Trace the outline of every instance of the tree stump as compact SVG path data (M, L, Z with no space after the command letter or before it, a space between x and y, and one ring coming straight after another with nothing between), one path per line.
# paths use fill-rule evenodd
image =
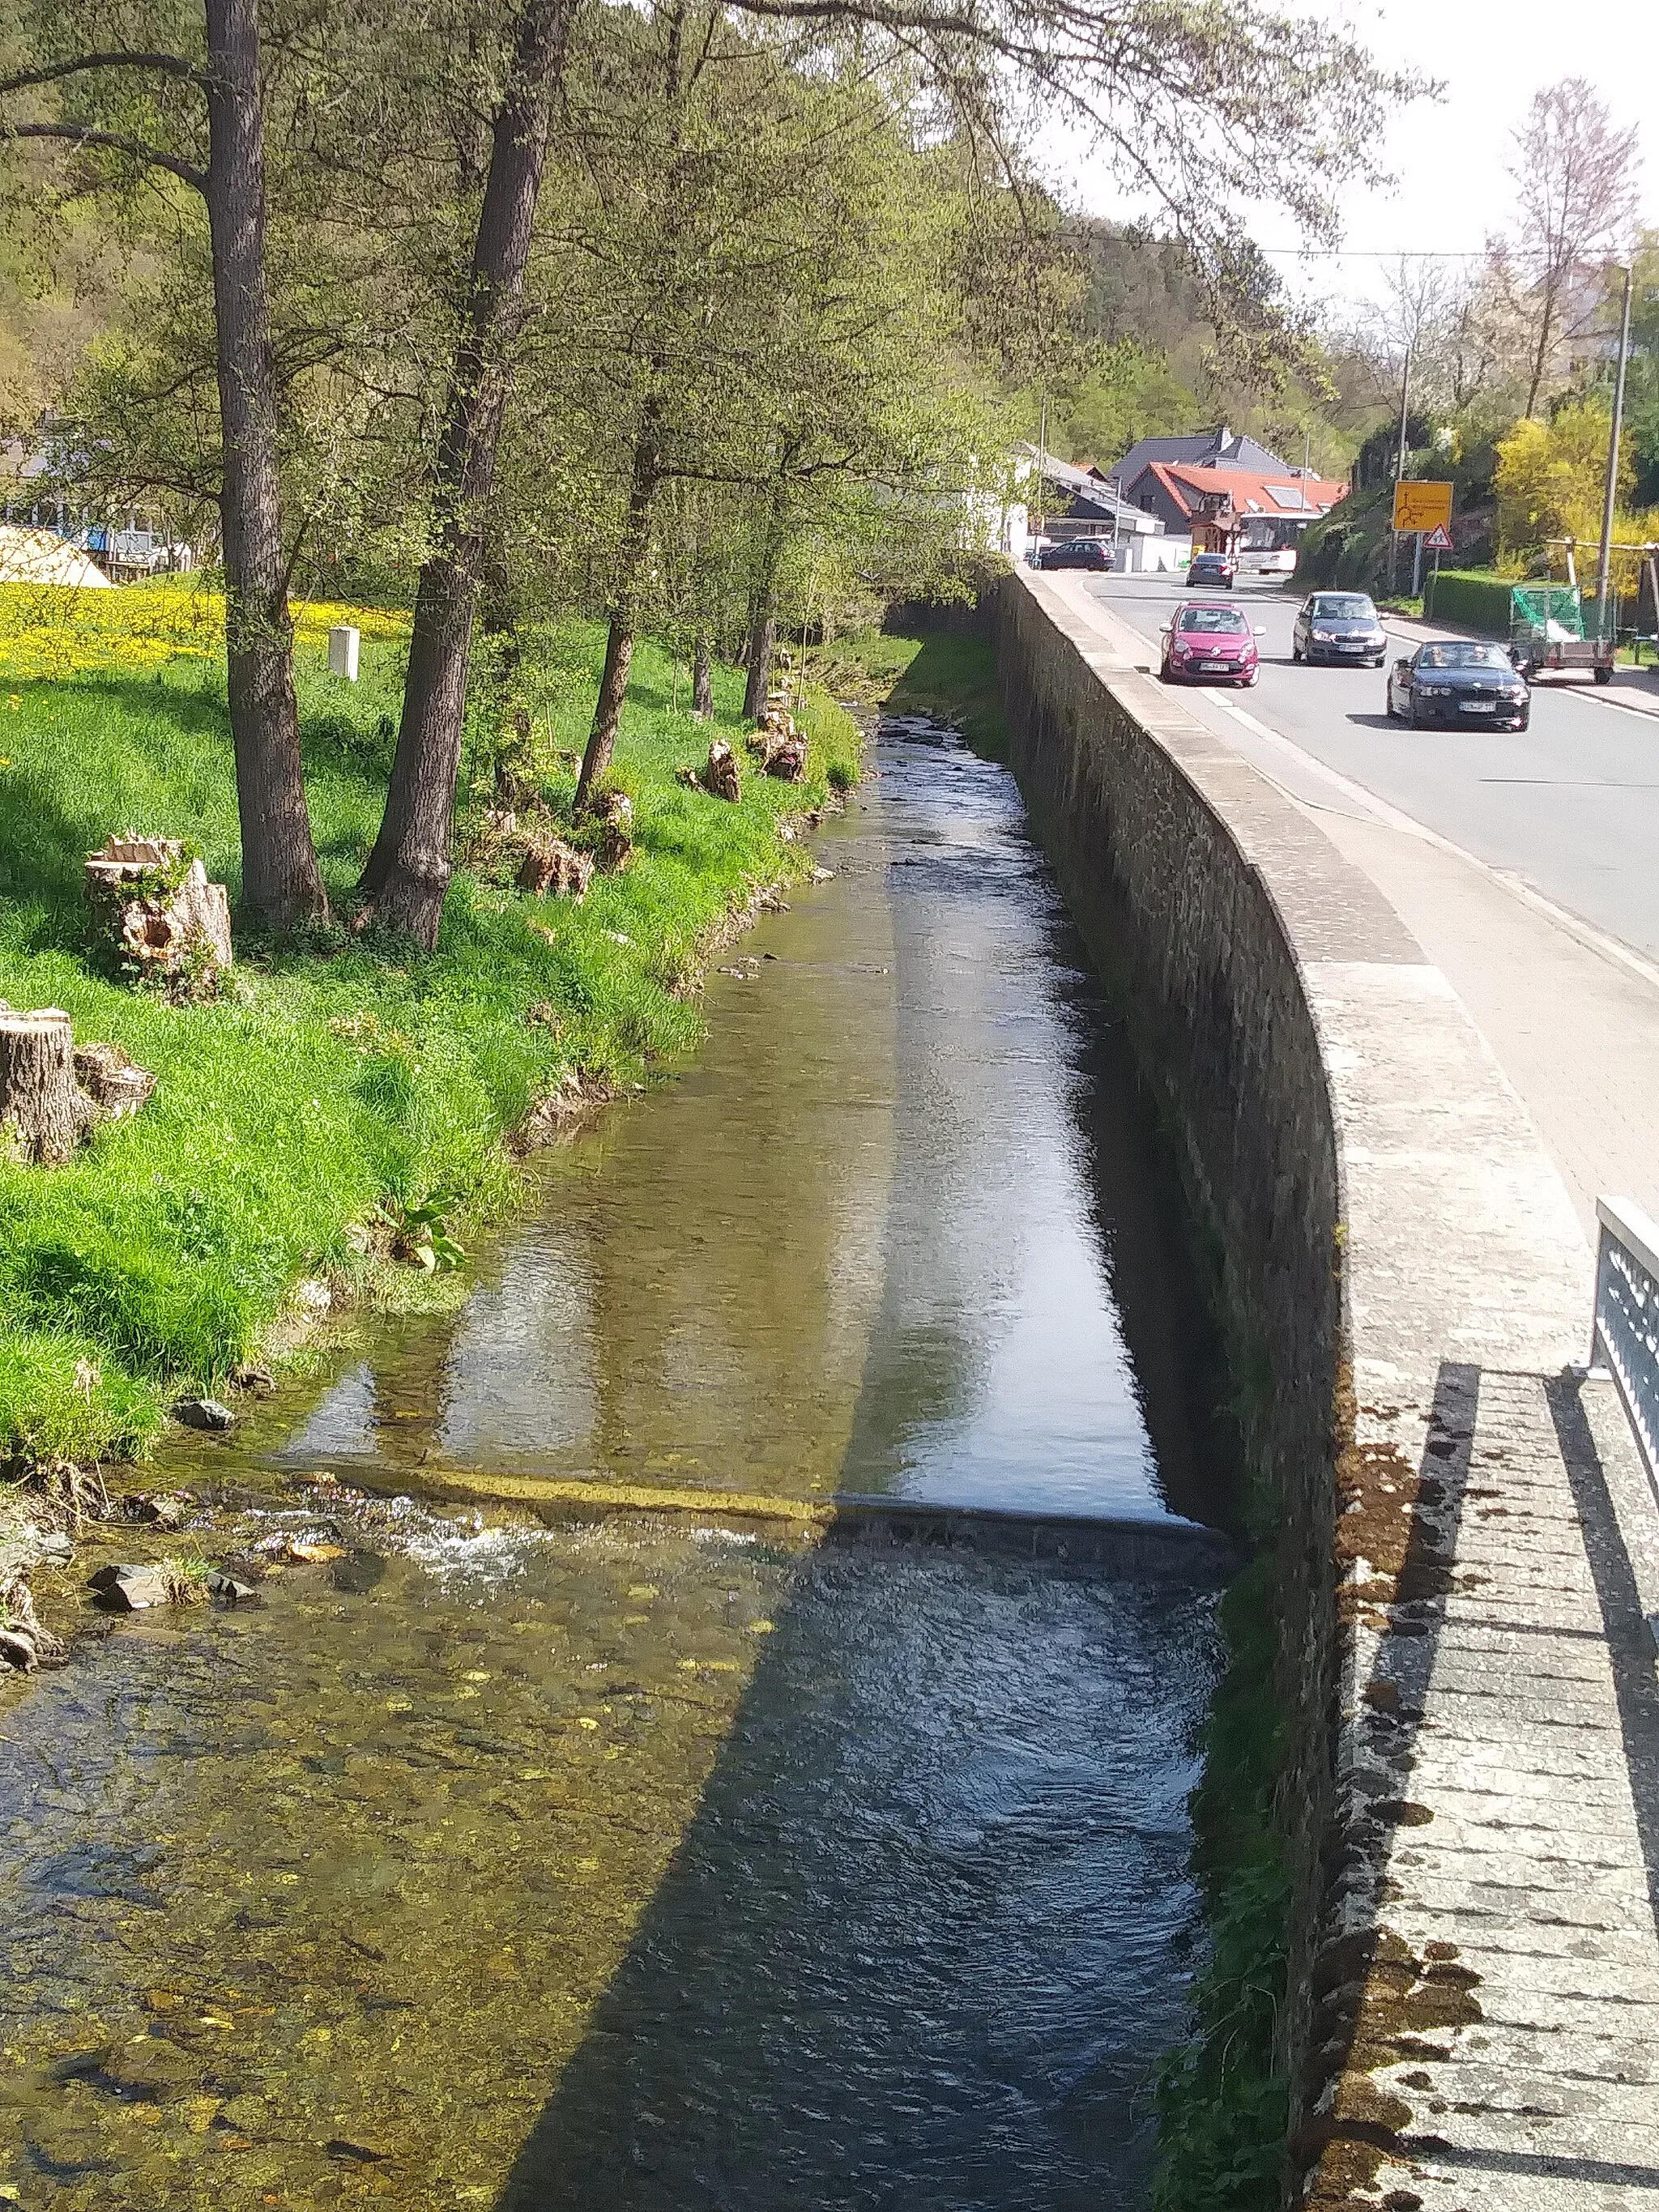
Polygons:
M527 843L517 878L520 887L534 894L568 896L580 902L585 896L596 866L592 856L573 847L554 836L532 838Z
M122 1048L113 1044L92 1044L75 1048L73 1057L76 1080L93 1105L107 1119L122 1119L136 1114L155 1091L156 1079L153 1073L135 1065Z
M176 840L141 837L110 837L103 849L85 861L85 878L101 923L130 970L163 981L188 996L216 990L220 975L234 963L227 888L210 881L199 858L185 863L183 845Z
M702 781L706 789L717 797L733 802L741 800L741 789L737 762L731 745L722 738L711 742Z
M76 1082L70 1017L57 1008L23 1012L0 1007L0 1127L25 1160L38 1165L61 1165L72 1158L91 1110Z

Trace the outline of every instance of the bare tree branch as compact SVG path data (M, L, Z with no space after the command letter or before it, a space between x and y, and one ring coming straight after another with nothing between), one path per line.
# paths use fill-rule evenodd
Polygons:
M207 173L185 161L137 140L83 125L68 123L0 123L0 141L30 138L65 141L85 147L100 147L125 154L146 167L160 168L174 175L199 193L206 193Z

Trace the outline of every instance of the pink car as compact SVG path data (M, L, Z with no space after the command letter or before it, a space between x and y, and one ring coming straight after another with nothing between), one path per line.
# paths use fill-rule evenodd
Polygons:
M1265 633L1260 626L1253 629L1237 605L1223 602L1199 602L1178 608L1163 636L1161 676L1165 682L1231 683L1244 687L1256 683L1260 666L1255 639Z

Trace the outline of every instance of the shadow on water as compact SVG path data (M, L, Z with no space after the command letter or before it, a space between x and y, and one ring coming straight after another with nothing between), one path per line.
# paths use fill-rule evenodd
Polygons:
M1211 1689L1211 1595L1185 1581L1069 1575L1006 1556L889 1555L832 1539L801 1569L672 1863L499 2199L500 2212L670 2212L670 2208L921 2207L1067 2212L1142 2203L1153 2146L1146 2089L1152 2061L1182 2032L1183 1954L1196 1933L1197 1902L1186 1875L1189 1746Z
M274 1455L397 1494L462 1469L732 1492L884 1497L811 1544L646 1516L589 1528L458 1527L397 1503L283 1505L276 1528L322 1527L350 1557L287 1570L258 1612L122 1629L100 1663L116 1718L94 1712L70 1674L39 1692L35 1737L58 1778L17 1796L9 1882L31 1928L6 2037L30 2055L0 2126L31 2160L27 2212L50 2199L52 2163L87 2166L62 2212L320 2204L359 2189L410 2208L498 2201L501 2212L769 2212L769 2207L1129 2208L1146 2203L1152 2064L1183 2029L1187 1955L1200 1936L1184 1802L1215 1672L1218 1552L1190 1523L1225 1524L1229 1503L1193 1386L1198 1307L1122 1049L1003 770L915 727L881 744L875 785L823 846L837 879L767 920L712 987L710 1038L697 1060L550 1160L545 1199L458 1316L386 1327ZM64 1854L88 1818L115 1851L169 1842L130 1875L167 1913L112 1888L60 1908ZM197 1462L254 1472L246 1455L202 1443ZM362 1549L387 1551L385 1577L360 1588Z

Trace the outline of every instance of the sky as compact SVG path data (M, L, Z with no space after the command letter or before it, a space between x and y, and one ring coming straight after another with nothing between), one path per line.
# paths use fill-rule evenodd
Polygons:
M1310 13L1350 31L1384 64L1407 66L1445 82L1443 96L1380 118L1382 161L1398 180L1391 190L1347 193L1343 202L1343 258L1300 263L1293 251L1273 256L1294 290L1317 299L1376 295L1382 257L1429 251L1480 250L1488 234L1504 228L1511 214L1511 186L1504 171L1512 132L1540 88L1571 74L1587 76L1607 103L1616 124L1638 125L1644 159L1641 176L1644 221L1659 227L1659 0L1608 0L1583 10L1554 0L1389 0L1380 8L1281 0L1290 12ZM1091 211L1107 216L1133 213L1106 176L1085 159L1074 167L1075 194ZM1296 226L1282 210L1258 211L1250 226L1262 246L1295 248Z

